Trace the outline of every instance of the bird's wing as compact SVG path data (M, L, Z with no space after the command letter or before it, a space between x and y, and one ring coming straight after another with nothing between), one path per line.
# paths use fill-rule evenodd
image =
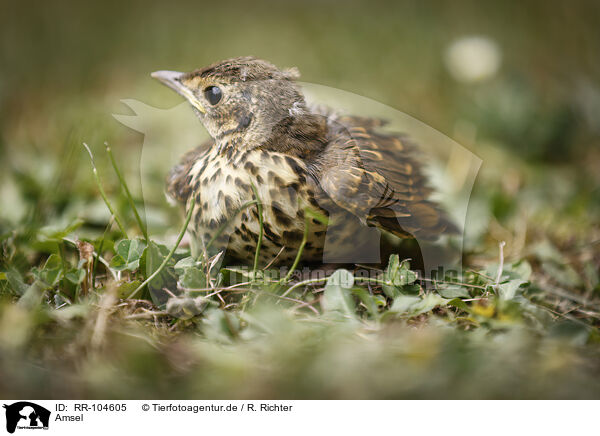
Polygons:
M167 195L178 203L185 205L188 200L193 188L192 183L192 176L190 172L195 163L201 158L215 142L211 140L206 142L194 149L184 154L180 161L176 166L172 168L167 178Z
M415 146L405 139L397 135L379 133L375 130L384 123L377 120L354 117L337 118L335 125L330 126L330 140L324 150L315 160L313 167L313 175L325 193L339 206L351 212L365 223L379 227L403 238L436 239L442 232L453 230L455 225L450 223L438 205L428 199L431 190L415 156Z

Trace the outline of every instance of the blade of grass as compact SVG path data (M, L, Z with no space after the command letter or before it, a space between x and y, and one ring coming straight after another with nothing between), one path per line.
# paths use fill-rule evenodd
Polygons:
M494 289L496 293L499 293L499 287L500 281L502 277L504 262L504 247L507 243L505 241L501 241L500 243L499 241L499 265L495 282Z
M263 269L263 270L267 270L279 257L286 248L285 246L282 246L278 253L277 254Z
M105 203L115 220L121 232L126 239L128 239L127 234L123 225L107 197L105 192L102 186L94 160L93 155L90 149L86 143L83 143L83 145L89 153L93 170L93 174L101 195Z
M204 259L204 264L206 268L206 272L205 273L209 284L211 280L209 265L209 261L208 250L213 243L223 232L227 227L232 220L242 211L248 207L257 203L255 199L247 202L237 209L231 217L223 223L215 233L207 244L202 244Z
M281 296L284 297L288 295L294 290L300 287L311 284L318 283L326 282L328 279L328 277L319 277L321 278L309 279L296 283L287 289Z
M98 250L97 249L98 254L94 259L92 274L92 288L94 291L95 287L97 271L97 265L101 256L102 251L104 246L104 242L109 229L112 223L110 222L113 220L109 220L109 222L103 234Z
M305 223L303 237L296 256L294 261L290 269L284 278L280 282L280 284L284 284L288 282L300 261L304 248L307 242L309 230L309 217L305 213Z
M155 272L153 273L130 294L127 298L130 299L146 286L149 283L164 269L170 259L171 259L179 245L186 231L190 221L194 209L195 203L195 199L196 198L192 197L184 224L173 247Z
M107 142L104 142L105 146L113 167L118 178L126 194L127 198L135 216L137 222L144 237L146 244L148 244L149 240L148 236L147 229L140 216L130 191L127 184L118 167L115 159L111 149Z

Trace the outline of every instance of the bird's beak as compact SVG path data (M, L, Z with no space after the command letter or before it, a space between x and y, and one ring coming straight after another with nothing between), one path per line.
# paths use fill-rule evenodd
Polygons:
M174 71L162 70L151 73L151 77L158 80L184 97L197 109L202 113L206 113L205 109L195 96L193 92L182 83L181 78L185 73Z

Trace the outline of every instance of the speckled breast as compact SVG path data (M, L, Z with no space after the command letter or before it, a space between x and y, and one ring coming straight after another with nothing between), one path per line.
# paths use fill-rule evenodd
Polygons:
M262 204L263 234L260 256L263 265L277 257L277 263L284 263L294 259L304 234L305 222L309 225L308 238L303 253L303 260L320 261L326 232L326 225L314 218L305 219L305 209L315 210L324 215L328 214L315 199L316 185L310 176L304 163L299 159L281 153L263 150L237 151L228 154L212 148L197 158L189 173L192 190L196 202L189 229L200 250L210 242L210 251L226 249L228 253L243 261L251 259L254 254L260 231L260 220L254 194L254 187Z

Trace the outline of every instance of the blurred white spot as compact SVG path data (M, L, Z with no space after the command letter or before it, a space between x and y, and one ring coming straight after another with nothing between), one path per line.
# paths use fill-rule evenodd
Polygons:
M499 47L494 41L486 37L481 36L461 37L450 44L445 53L445 63L448 70L455 80L462 82L472 82L481 81L490 78L498 71L501 61L501 53Z

